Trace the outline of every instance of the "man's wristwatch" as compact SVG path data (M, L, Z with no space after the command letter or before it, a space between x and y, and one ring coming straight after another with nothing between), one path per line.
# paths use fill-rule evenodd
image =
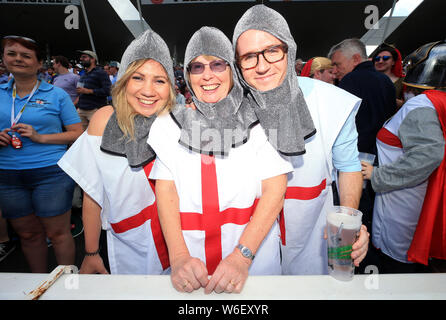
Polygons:
M238 244L237 247L240 251L243 256L249 259L253 260L255 256L253 255L251 250L247 247L244 246L240 244Z

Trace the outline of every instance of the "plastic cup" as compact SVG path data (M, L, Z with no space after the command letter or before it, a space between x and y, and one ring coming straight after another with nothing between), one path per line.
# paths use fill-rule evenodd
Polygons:
M349 281L353 278L355 266L351 257L353 243L357 240L362 223L362 212L356 209L340 206L334 206L327 216L328 255L328 266L329 274L338 280L345 281Z
M363 161L373 165L376 155L367 153L359 152L359 156L358 157L360 161ZM363 185L363 189L365 189L366 188L367 180L364 180Z

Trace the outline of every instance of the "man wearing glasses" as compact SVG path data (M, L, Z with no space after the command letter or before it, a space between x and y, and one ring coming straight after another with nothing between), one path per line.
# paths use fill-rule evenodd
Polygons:
M333 206L332 181L333 170L339 170L340 204L354 208L358 207L362 187L361 168L358 158L357 139L354 116L360 103L360 99L332 85L306 77L296 77L294 67L297 48L286 21L279 13L263 5L256 5L249 9L242 17L236 25L233 37L233 45L236 51L236 56L243 83L254 97L259 106L255 110L261 124L266 133L265 123L274 123L274 118L279 117L284 120L297 112L299 117L305 117L308 111L314 124L315 132L306 132L304 150L287 157L294 167L294 172L288 175L288 184L283 212L280 218L282 253L282 274L328 274L327 250L324 232L327 211ZM358 241L353 245L352 259L357 267L367 253L369 235L363 225ZM283 155L283 140L275 143L270 134L269 139ZM281 129L277 128L278 139L289 140L287 136L280 136ZM287 121L279 121L278 125L288 126Z

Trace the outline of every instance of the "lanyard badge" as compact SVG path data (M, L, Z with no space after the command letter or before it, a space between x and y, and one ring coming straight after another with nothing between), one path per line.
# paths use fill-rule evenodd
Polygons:
M12 137L12 139L11 144L14 149L18 149L22 148L22 142L13 132Z
M19 112L16 117L14 117L15 105L15 101L17 93L16 92L16 84L14 83L12 95L11 119L11 127L15 125L18 122L22 115L24 111L26 106L36 91L39 85L40 81L37 81L37 82L30 94L27 100ZM22 141L16 136L14 132L12 134L12 138L11 145L14 149L18 149L22 148Z

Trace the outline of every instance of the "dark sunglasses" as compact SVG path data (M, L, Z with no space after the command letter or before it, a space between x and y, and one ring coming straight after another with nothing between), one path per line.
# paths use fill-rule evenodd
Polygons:
M200 62L192 62L188 64L187 70L192 74L200 74L204 72L205 68L206 65L209 65L211 71L216 72L220 72L218 73L225 71L228 64L229 63L223 60L214 60L209 63L210 64L204 64Z
M20 39L31 42L35 44L36 44L38 43L34 40L30 38L21 36L12 35L8 35L8 36L3 37L3 39Z
M375 62L379 62L381 59L381 57L383 61L386 61L390 59L391 57L392 56L387 56L387 55L385 56L376 56L374 59Z

